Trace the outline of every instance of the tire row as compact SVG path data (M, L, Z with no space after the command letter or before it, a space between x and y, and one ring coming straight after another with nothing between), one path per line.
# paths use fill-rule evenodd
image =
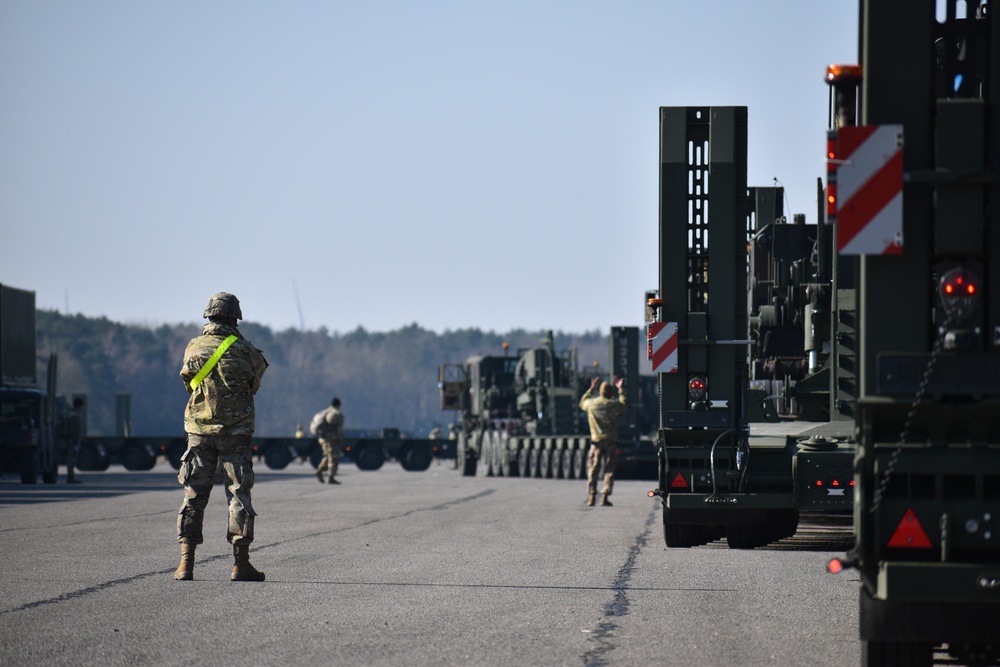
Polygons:
M590 442L586 436L526 436L510 435L500 429L482 433L478 473L483 476L518 477L552 479L586 479L586 463Z

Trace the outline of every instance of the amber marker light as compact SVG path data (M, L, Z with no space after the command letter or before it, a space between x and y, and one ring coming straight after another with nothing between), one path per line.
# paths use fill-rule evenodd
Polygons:
M832 64L827 67L825 81L832 83L836 82L862 79L862 68L858 65L852 65Z

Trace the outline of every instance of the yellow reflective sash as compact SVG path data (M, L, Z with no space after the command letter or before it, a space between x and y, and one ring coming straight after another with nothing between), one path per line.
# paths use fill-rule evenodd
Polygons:
M192 391L198 386L211 371L226 351L239 338L235 335L230 335L219 345L205 364L191 381L190 386Z

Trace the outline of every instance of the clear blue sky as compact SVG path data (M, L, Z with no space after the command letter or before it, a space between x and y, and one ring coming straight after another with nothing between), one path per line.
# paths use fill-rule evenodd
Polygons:
M822 176L827 97L823 76L827 63L857 61L857 0L559 1L288 1L148 2L4 0L0 10L0 283L36 291L39 307L138 324L197 322L211 293L228 290L240 297L246 319L281 330L300 326L300 310L307 329L388 331L414 322L436 331L472 327L503 332L514 327L579 332L641 322L643 291L657 286L658 107L743 104L749 107L749 185L784 184L791 209L815 223L815 178Z

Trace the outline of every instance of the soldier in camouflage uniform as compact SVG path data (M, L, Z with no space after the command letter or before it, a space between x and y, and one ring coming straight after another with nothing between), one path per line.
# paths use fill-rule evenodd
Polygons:
M211 297L203 314L209 320L201 335L191 340L186 348L180 375L190 395L185 412L185 430L188 435L188 448L182 456L178 479L184 486L185 497L178 516L178 537L182 550L181 562L174 574L176 580L189 580L193 578L195 547L203 542L202 530L204 511L209 499L217 467L221 467L226 479L226 494L229 501L229 523L227 538L233 545L235 561L230 578L234 581L264 581L265 575L250 565L248 551L254 536L254 510L251 503L251 491L254 481L251 451L251 437L255 428L254 398L268 364L262 354L238 330L237 321L243 318L238 299L232 294L221 292Z
M587 506L594 506L597 487L597 478L603 460L604 466L604 475L601 506L612 506L609 497L612 492L618 453L617 448L617 427L618 419L625 409L625 395L621 390L624 380L614 377L614 386L597 378L593 379L591 386L584 394L579 403L579 408L587 414L591 437L591 446L589 450L587 466L588 480L588 491ZM591 396L600 384L600 397ZM613 396L617 388L617 399Z
M328 484L341 484L335 478L342 455L342 448L344 433L344 416L340 410L341 403L338 397L334 397L331 402L331 406L315 415L311 424L311 432L318 437L323 453L323 457L316 469L316 475L320 483L324 482L323 470L329 470Z

